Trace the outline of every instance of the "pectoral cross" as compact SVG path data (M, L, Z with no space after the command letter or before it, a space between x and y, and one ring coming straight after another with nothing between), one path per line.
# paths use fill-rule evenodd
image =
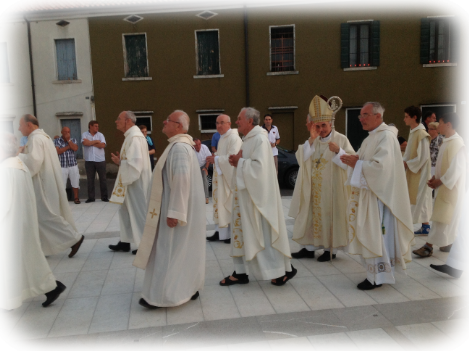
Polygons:
M321 158L317 158L319 159L316 161L316 167L317 169L321 161Z
M154 216L158 214L154 211L156 210L154 208L152 213L151 211L150 213L152 217L152 220Z

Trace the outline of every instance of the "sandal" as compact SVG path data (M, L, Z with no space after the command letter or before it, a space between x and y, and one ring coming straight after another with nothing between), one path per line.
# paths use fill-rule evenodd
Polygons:
M223 284L221 280L220 282L220 286L229 286L237 284L247 284L249 283L249 279L247 274L237 274L235 270L231 276L237 279L236 282L230 279L229 280L230 276L224 278L224 282Z
M292 265L292 271L290 272L285 272L287 273L283 276L275 279L275 282L271 281L271 285L272 284L276 286L281 286L285 284L286 284L286 282L294 277L297 273L297 269L295 269Z
M75 198L74 201L75 204L79 204L82 202L78 199L80 198Z

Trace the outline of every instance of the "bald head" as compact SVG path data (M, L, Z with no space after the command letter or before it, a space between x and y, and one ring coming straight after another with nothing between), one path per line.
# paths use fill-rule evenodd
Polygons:
M68 127L63 127L61 132L62 138L64 141L68 141L70 138L70 128Z
M182 126L183 132L187 132L189 128L190 123L190 119L188 115L184 111L180 110L176 110L169 116L173 116L178 119Z
M231 120L229 116L225 114L221 114L223 115L219 115L216 120L216 128L218 132L220 135L224 135L231 127Z
M28 136L35 130L39 128L39 123L36 117L32 115L28 114L24 114L21 118L19 122L19 130L24 136Z

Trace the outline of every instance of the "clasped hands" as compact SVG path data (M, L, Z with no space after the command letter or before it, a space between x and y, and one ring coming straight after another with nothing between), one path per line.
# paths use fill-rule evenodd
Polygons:
M427 183L427 184L430 188L435 189L442 185L443 184L441 180L440 179L436 179L434 175Z
M229 162L231 166L237 167L238 163L240 158L242 158L242 150L241 150L235 155L230 155L229 158Z

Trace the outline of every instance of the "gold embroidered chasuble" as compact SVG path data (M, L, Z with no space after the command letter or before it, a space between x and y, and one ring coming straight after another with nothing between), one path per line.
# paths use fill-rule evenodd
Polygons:
M218 161L213 170L212 199L213 197L213 215L214 223L219 225L220 228L225 228L230 224L233 201L232 200L232 191L231 187L234 167L230 165L228 160L230 155L236 155L241 147L242 141L238 133L237 129L229 129L219 141L217 151L214 155L218 156ZM222 171L221 175L218 174L217 165Z
M346 211L351 186L344 185L347 179L347 172L332 161L336 153L329 150L328 142L333 141L348 154L356 154L346 136L334 131L330 139L323 142L319 136L313 141L314 153L308 159L304 161L304 147L300 144L296 156L300 167L290 207L289 216L295 218L295 223L293 233L293 240L303 245L313 245L317 247L331 248L343 247L347 245L347 231L348 225Z
M372 131L362 144L357 153L362 162L362 175L366 184L362 188L352 187L352 193L350 197L347 211L349 226L348 234L349 238L349 253L361 255L365 259L374 258L383 256L382 224L378 205L378 199L390 210L396 221L395 226L396 245L400 245L401 257L396 257L396 263L400 263L405 270L405 263L411 261L411 247L414 237L409 197L401 153L394 129L382 123L379 127ZM354 169L349 168L349 184Z

